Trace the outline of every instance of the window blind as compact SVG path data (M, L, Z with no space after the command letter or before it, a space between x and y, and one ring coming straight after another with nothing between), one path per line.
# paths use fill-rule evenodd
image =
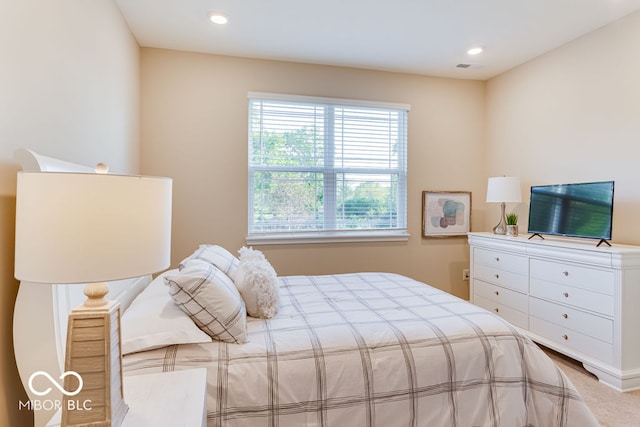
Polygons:
M249 95L249 234L276 233L312 233L354 231L406 230L407 124L408 106L331 99L262 94L258 96Z

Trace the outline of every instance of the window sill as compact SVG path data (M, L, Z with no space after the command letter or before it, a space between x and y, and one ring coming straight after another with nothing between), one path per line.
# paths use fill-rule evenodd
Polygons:
M312 233L282 233L264 234L248 235L246 238L246 245L268 245L291 244L341 243L374 242L389 242L408 241L410 235L405 231L392 231L356 232Z

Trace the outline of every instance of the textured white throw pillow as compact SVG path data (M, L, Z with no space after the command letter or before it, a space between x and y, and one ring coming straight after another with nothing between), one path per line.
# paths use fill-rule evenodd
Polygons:
M251 248L244 247L239 250L240 257L240 261L233 278L245 303L248 314L253 317L266 318L271 318L276 314L279 302L279 282L275 271L271 264L267 261L262 252Z
M179 273L165 276L165 284L170 287L170 294L178 306L189 315L196 325L214 339L221 341L233 343L247 343L246 308L241 296L232 280L224 273L213 265L205 261L197 259L188 259L182 263Z
M189 259L198 259L203 260L213 265L230 277L234 276L239 263L238 259L226 249L218 245L201 244L197 250L180 264L182 265Z

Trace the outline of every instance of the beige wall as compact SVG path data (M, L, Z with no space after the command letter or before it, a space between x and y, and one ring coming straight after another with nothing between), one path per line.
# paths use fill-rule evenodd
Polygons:
M361 271L388 271L401 273L427 282L461 297L468 297L468 282L462 282L462 269L468 266L468 246L464 237L441 239L421 239L421 194L422 190L471 191L475 197L482 199L486 180L484 164L484 82L477 82L312 65L246 59L143 48L141 53L142 85L142 168L145 173L167 175L174 178L173 265L191 253L201 243L217 243L234 252L245 244L247 227L247 92L258 91L406 103L412 105L409 117L408 206L408 226L411 237L407 243L290 245L282 246L260 246L280 275L333 273ZM472 221L483 224L482 211L473 210Z
M18 284L13 278L15 198L15 174L20 168L13 160L13 151L18 148L31 148L43 154L89 165L102 161L108 163L114 171L137 172L139 167L139 48L112 0L0 0L0 327L0 426L27 426L33 423L32 414L25 410L18 411L18 400L27 400L15 367L12 339L12 315Z
M523 197L528 201L528 188L532 185L555 183L606 180L615 180L613 240L620 243L640 244L640 227L636 224L640 214L640 57L640 13L635 13L489 81L487 85L487 167L490 175L514 174L521 177L523 184ZM527 203L522 203L517 209L524 215L522 224L526 228ZM489 219L485 226L491 225Z

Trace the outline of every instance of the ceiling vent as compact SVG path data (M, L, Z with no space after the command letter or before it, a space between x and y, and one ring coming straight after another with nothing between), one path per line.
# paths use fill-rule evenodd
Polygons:
M461 63L456 65L457 68L468 69L479 69L483 67L483 65L477 64L467 64Z

